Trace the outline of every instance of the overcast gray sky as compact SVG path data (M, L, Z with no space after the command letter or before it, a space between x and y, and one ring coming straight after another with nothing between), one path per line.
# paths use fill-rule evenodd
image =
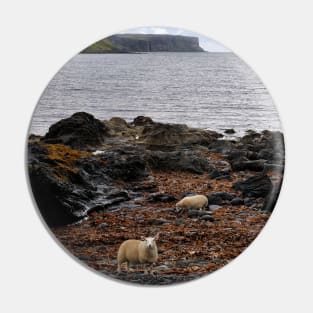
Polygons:
M178 35L195 36L199 38L199 43L202 48L207 51L214 52L227 52L231 51L218 42L210 38L184 29L169 27L138 27L140 28L135 28L124 31L119 33L130 33L153 34L167 34Z

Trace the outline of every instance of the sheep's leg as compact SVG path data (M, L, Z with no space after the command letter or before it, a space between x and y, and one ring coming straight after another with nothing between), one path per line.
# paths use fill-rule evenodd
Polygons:
M146 264L143 265L144 269L144 275L148 274L147 267L146 269Z
M118 266L117 271L119 273L121 273L121 266L120 262L118 262Z
M150 275L154 276L153 271L153 263L149 265Z
M128 274L130 268L129 263L129 261L126 261L126 270Z

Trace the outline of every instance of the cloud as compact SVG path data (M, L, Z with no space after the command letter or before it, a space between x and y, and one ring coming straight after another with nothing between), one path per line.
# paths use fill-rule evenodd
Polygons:
M178 28L170 27L138 27L140 28L136 28L130 29L119 33L129 33L152 34L166 34L179 35L194 36L199 38L199 45L205 50L211 52L229 52L230 50L218 42L208 37L193 32Z

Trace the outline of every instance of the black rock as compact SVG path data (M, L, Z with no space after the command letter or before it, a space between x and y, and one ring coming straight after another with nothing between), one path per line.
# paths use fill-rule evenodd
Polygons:
M149 172L144 158L144 153L142 149L138 148L126 146L122 148L116 148L102 153L99 157L106 164L105 169L105 173L110 177L114 179L120 179L124 181L130 181L137 180L145 178L149 176Z
M226 153L230 151L234 148L234 144L233 142L228 140L224 140L220 139L213 142L208 146L209 151L213 152Z
M89 147L94 147L103 143L105 139L108 135L108 130L104 124L99 120L93 117L93 115L83 112L79 112L74 114L69 118L63 119L52 125L47 133L41 140L47 143L59 143L67 145L75 149L85 149Z
M244 204L244 200L239 198L233 198L235 199L231 200L231 205L235 206L239 205L243 205Z
M177 201L177 198L167 193L163 192L158 192L150 195L149 196L147 199L148 202L170 202Z
M175 124L155 123L157 122L144 125L140 139L146 146L152 149L164 150L164 147L178 147L185 146L189 147L193 145L208 145L218 138L219 134L213 131L210 131L197 128L190 128L186 125L182 124Z
M251 198L247 197L245 198L244 199L244 204L248 206L249 206L254 203L256 199L255 198Z
M227 153L227 159L231 161L234 160L240 159L241 158L246 158L248 153L249 152L245 149L233 149Z
M188 210L187 215L188 213L188 217L196 217L206 215L210 215L211 213L210 211L194 210Z
M194 194L194 193L190 191L184 191L182 194L182 198L189 196L195 195Z
M153 120L149 117L143 116L138 116L133 120L132 124L136 126L141 126L150 125L154 124Z
M244 181L234 183L233 185L233 189L241 191L244 197L256 197L254 198L261 197L265 197L272 191L273 187L273 185L269 177L265 174L261 174L261 175L252 176Z
M147 219L146 224L151 225L162 225L166 223L167 223L169 222L165 219L159 219L153 218L148 220Z
M229 175L223 175L225 176L220 176L215 179L217 180L232 180L232 177Z
M209 174L210 179L214 179L218 177L229 176L230 172L230 170L228 169L221 169L223 170L214 169L210 174L210 176Z
M176 151L167 152L161 151L151 151L147 154L146 158L148 163L152 168L156 169L182 171L193 172L191 173L202 174L208 172L211 167L209 164L207 159L198 155L192 151L187 151L180 150Z
M245 171L245 170L258 172L262 172L264 169L264 161L262 160L250 160L236 159L235 161L231 162L231 166L233 171Z
M216 192L214 193L213 193L208 196L207 196L209 205L210 204L215 204L220 205L228 201L232 200L235 196L236 195L232 193L222 192Z
M200 221L201 220L207 221L214 222L214 218L210 215L204 215L200 217Z
M234 134L235 132L235 130L231 128L232 129L225 129L224 133L229 134Z

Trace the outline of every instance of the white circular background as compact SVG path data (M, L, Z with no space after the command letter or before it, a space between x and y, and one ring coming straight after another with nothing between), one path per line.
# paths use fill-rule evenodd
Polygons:
M218 0L214 1L146 1L141 0L108 2L100 1L12 1L1 4L0 15L1 46L0 71L2 85L1 98L1 168L2 180L1 253L1 311L6 312L52 312L69 310L77 313L94 311L157 312L161 310L180 312L203 310L215 312L260 312L277 310L287 312L308 312L313 310L309 285L313 279L312 262L312 204L309 198L312 172L310 158L312 151L310 131L311 118L310 109L313 103L311 74L313 69L311 31L313 24L311 16L310 1L237 1ZM68 256L55 242L41 223L32 202L26 181L25 162L25 150L26 136L32 113L42 91L53 76L68 59L90 44L106 36L122 30L147 25L161 25L185 28L212 37L231 49L256 71L269 90L280 114L286 141L286 171L280 196L274 212L263 230L250 247L229 265L214 273L201 279L175 286L153 288L124 285L92 273Z

